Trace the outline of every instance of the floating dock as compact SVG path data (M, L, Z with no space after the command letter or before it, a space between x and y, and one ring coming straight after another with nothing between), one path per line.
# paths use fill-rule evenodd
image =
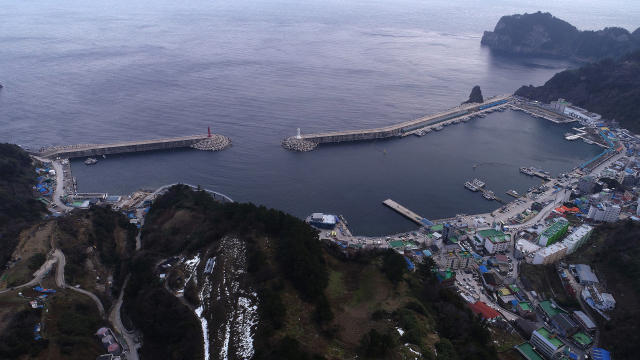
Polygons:
M188 147L207 139L208 135L204 134L202 135L197 135L163 139L147 140L100 145L80 146L68 146L50 149L46 149L43 151L31 151L30 154L37 156L54 159L58 157L65 158L92 157L103 155L156 150L183 147Z
M364 140L370 140L390 137L395 136L402 136L407 133L423 127L436 124L474 112L505 104L512 98L512 94L506 94L488 98L484 103L478 104L467 104L459 106L437 114L424 117L385 127L371 129L343 131L324 133L301 135L298 139L304 140L318 144L323 143Z
M424 218L404 207L394 201L390 199L384 200L383 204L387 206L393 210L406 217L410 220L416 223L420 226L431 226L434 224L425 218Z

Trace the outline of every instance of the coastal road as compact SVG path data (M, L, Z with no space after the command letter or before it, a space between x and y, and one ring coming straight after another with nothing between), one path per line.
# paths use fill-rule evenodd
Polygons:
M54 188L54 192L52 196L53 200L53 203L57 205L60 210L64 210L69 211L73 209L72 207L69 207L61 201L60 202L60 197L63 193L64 179L64 171L62 166L58 160L51 160L31 155L36 159L42 162L51 162L53 167L56 172L56 187Z
M53 198L55 204L57 204L60 209L65 210L70 210L74 208L66 206L60 199L60 197L63 193L64 179L64 172L62 165L57 160L53 160L52 165L56 173L56 187L54 191Z

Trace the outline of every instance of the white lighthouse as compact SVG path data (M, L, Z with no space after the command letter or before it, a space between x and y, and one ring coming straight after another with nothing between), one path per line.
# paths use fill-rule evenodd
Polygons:
M296 139L301 139L300 128L297 128L297 132Z

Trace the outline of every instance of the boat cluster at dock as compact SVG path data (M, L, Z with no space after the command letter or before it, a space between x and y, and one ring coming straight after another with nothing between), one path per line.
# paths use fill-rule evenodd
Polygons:
M225 136L216 134L212 134L211 137L199 142L192 145L190 147L200 150L209 151L216 151L223 150L227 148L232 146L231 139Z
M473 113L466 116L440 122L436 124L429 125L419 129L414 130L404 135L412 134L419 137L424 136L432 131L439 131L443 130L445 126L462 123L462 122L466 123L470 121L473 117L485 118L487 114L495 112L493 111L505 112L508 106L504 105L493 109L489 109Z
M481 191L483 192L483 197L488 200L494 200L495 198L494 194L493 192L488 190L484 190L485 183L481 181L478 179L474 179L473 181L469 182L469 181L464 184L465 187L470 190L474 192Z
M307 152L313 150L318 144L314 142L309 141L302 139L300 139L293 137L285 139L282 143L282 145L285 149L298 152Z

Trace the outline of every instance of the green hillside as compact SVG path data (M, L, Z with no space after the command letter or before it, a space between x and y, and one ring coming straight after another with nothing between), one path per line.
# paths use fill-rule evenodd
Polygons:
M596 63L586 65L574 70L566 70L556 74L542 86L535 87L531 85L521 87L514 94L547 103L563 98L578 106L600 114L607 119L619 121L620 126L634 132L640 132L640 49L632 53L627 54L616 60L606 59Z

